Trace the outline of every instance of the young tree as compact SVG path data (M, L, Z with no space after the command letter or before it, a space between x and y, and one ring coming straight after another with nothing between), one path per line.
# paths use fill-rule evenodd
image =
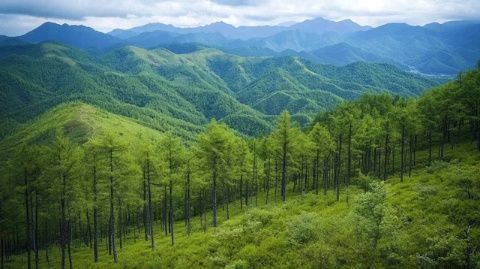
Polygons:
M107 162L109 193L109 227L108 231L109 235L110 247L113 255L114 263L118 263L118 257L116 245L115 241L115 219L114 204L116 199L115 186L118 185L117 180L120 180L121 174L121 163L120 159L122 154L125 154L127 147L125 143L118 138L115 134L111 132L107 132L99 139L99 143L98 147L101 148L107 157Z
M157 167L159 162L155 155L155 151L153 145L150 141L143 141L141 148L140 157L142 170L143 180L142 186L143 194L143 210L144 230L145 240L151 239L150 240L152 250L155 250L155 239L154 235L153 214L153 201L152 185L154 185L154 178L159 176L160 167Z
M285 202L286 200L286 196L288 165L288 161L291 139L291 133L292 131L290 115L287 111L282 112L277 121L277 128L273 131L272 136L274 139L276 147L276 153L279 157L281 164L281 191L282 201Z
M168 179L168 190L169 188L168 199L169 203L168 220L169 225L171 234L171 244L174 245L174 214L173 193L174 183L179 182L181 175L181 169L185 161L185 157L184 148L181 142L180 138L174 136L172 133L168 132L162 138L160 142L160 147L162 156L161 157L166 168L166 176Z
M91 176L92 182L92 189L91 189L93 197L93 246L94 262L98 262L98 257L99 259L98 252L98 181L99 171L98 173L99 165L99 149L95 146L99 143L94 140L91 140L84 146L85 150L85 157L89 172L87 170L87 175Z
M207 169L211 174L212 208L213 226L217 227L217 188L219 172L220 174L226 166L226 156L231 148L232 138L234 135L230 129L224 124L220 124L213 120L212 120L203 133L198 136L198 144L199 156L203 164L203 167Z
M24 222L25 220L25 239L26 237L25 247L27 254L27 268L31 268L32 261L31 260L31 251L34 250L33 221L32 214L33 207L32 204L32 192L34 191L33 187L40 176L40 169L41 163L37 156L42 156L40 147L24 144L20 145L15 153L14 157L10 162L10 167L11 173L14 178L19 178L21 182L18 185L22 186L23 200L24 201L25 215Z
M319 191L320 162L323 160L325 161L334 149L334 143L332 139L330 134L327 129L318 123L316 123L312 129L309 134L310 140L314 143L315 159L314 165L315 177L315 191L317 195Z
M69 267L72 268L72 259L70 247L71 231L71 216L74 199L79 196L79 180L83 176L80 164L83 157L83 153L80 147L71 141L59 130L56 134L53 144L50 149L50 158L51 162L49 174L51 177L56 179L56 184L60 198L60 234L61 256L61 269L65 268L66 250L68 246Z

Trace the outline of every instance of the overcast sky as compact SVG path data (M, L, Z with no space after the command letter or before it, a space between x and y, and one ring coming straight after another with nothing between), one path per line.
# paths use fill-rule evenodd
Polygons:
M100 31L107 32L115 28L129 28L152 22L160 22L183 27L205 25L213 22L222 21L238 26L243 25L271 25L320 17L336 21L344 19L351 19L359 24L376 26L390 22L404 22L417 25L435 21L442 22L450 20L473 19L480 19L480 0L297 0L168 0L162 1L146 0L13 0L0 0L0 34L13 36L22 34L47 21L62 23L87 25Z

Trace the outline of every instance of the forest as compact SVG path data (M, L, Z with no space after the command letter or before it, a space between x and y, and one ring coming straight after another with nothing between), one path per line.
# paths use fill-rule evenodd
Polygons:
M241 134L220 121L213 120L192 140L184 140L171 132L149 137L140 132L128 137L111 127L82 140L73 139L77 125L53 126L52 131L34 139L3 147L1 164L0 216L1 268L41 268L50 266L63 268L110 267L156 268L160 267L297 268L331 268L356 266L367 267L479 268L480 264L480 182L478 164L480 148L480 68L459 74L457 79L427 91L418 99L400 97L387 94L364 94L359 100L344 102L325 112L320 112L308 126L303 127L292 119L288 111L281 112L273 130L266 135L252 138ZM421 243L402 233L401 223L415 223L413 230L422 228L435 213L427 211L423 224L394 212L395 208L379 206L387 199L386 191L394 186L400 193L421 170L426 174L448 168L451 178L439 181L451 190L461 190L442 204L442 211L434 216L433 223L446 224L437 231L445 237L430 237ZM288 217L289 211L297 212L294 219L281 225L288 231L285 242L275 244L274 218ZM270 243L269 249L242 248L244 259L232 259L246 239L254 242L256 236ZM121 252L131 246L140 247L155 254L149 263L135 264L135 251ZM421 191L419 207L428 208L431 196L441 192L433 186L417 184ZM176 243L179 237L183 245L191 243L202 249L202 242L209 242L203 252L181 253ZM336 217L338 221L318 223L318 216L309 211L309 206ZM161 260L173 253L184 255L172 261ZM338 225L332 237L321 236ZM293 254L309 247L316 251ZM298 212L303 205L308 211Z
M335 66L315 64L304 59L296 57L243 57L225 53L216 49L203 47L188 53L174 53L176 46L170 49L158 48L149 50L131 46L124 46L97 53L56 43L47 43L7 46L0 46L0 86L4 94L0 94L0 119L4 123L0 127L0 138L13 134L18 126L60 104L75 101L80 101L111 112L138 120L144 125L163 132L171 131L183 139L192 141L212 117L245 135L256 136L266 134L272 130L275 117L285 110L289 110L295 120L305 125L318 112L334 106L343 100L355 99L365 92L389 92L395 95L408 96L417 96L424 90L439 84L444 80L434 77L427 77L403 71L392 65L357 62L346 66Z

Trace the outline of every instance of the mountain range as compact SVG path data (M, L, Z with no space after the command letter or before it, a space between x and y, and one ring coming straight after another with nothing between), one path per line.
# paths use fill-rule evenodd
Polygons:
M71 102L83 102L116 114L126 116L148 127L163 131L170 130L189 140L212 118L225 122L240 133L246 135L256 135L270 131L274 123L274 119L281 111L288 109L298 122L305 124L317 113L343 101L354 99L367 92L389 92L395 95L418 96L425 89L439 84L442 80L426 77L403 71L393 65L357 62L343 66L322 65L294 56L272 57L246 57L226 53L218 49L197 45L171 45L166 48L146 49L133 46L122 46L103 51L90 51L55 43L45 43L4 46L0 54L0 118L4 124L1 130L4 136L20 124L35 118L58 105Z
M318 18L286 26L243 26L237 27L221 22L193 28L182 28L159 23L153 23L129 29L116 29L108 33L102 33L84 26L60 25L52 23L46 23L26 34L15 38L16 42L20 41L34 43L52 41L84 49L105 51L112 48L130 45L146 48L152 48L183 44L197 44L216 48L228 53L244 56L297 56L321 64L345 65L358 61L393 64L402 69L433 75L443 75L452 76L475 65L480 58L480 21L454 21L441 24L433 23L422 26L416 26L400 23L391 23L377 27L361 26L350 20L336 22ZM6 42L13 42L12 38L0 38L0 46Z

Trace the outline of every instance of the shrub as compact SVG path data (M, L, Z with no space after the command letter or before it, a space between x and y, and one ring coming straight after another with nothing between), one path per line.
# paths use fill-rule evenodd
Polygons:
M302 213L289 222L287 224L287 240L289 244L294 245L302 245L312 241L318 238L318 232L316 228L318 223L316 219L316 215L313 213L302 212Z

